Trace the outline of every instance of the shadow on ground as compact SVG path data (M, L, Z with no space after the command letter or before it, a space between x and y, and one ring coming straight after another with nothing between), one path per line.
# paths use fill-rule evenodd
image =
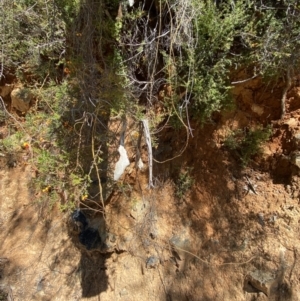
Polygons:
M258 196L250 188L247 178L255 184L259 178L263 182L263 176L258 169L242 168L234 158L225 150L216 147L212 138L216 127L212 125L207 125L202 129L196 129L186 151L180 158L164 164L154 166L154 176L168 178L170 174L174 181L175 192L180 171L188 167L191 176L196 184L192 188L182 199L177 199L177 206L181 223L177 225L179 238L184 241L185 232L179 229L188 229L191 238L184 246L178 245L176 251L179 255L170 271L175 276L169 281L165 278L166 288L166 300L192 300L199 301L230 300L231 296L239 296L244 301L244 278L251 269L273 269L276 273L276 265L272 265L266 254L262 252L266 240L270 233L276 236L276 229L271 224L266 225L264 218L259 212L263 210L265 202L258 187ZM162 162L170 157L175 157L182 147L184 140L180 135L169 135L164 132L161 147L167 144L172 150L155 158ZM189 252L182 252L180 248L184 249ZM268 226L268 231L264 228Z
M108 283L108 279L106 274L106 270L105 263L108 256L100 254L98 256L92 257L85 253L81 253L81 257L78 269L81 276L82 297L88 298L99 295L103 292L107 290Z

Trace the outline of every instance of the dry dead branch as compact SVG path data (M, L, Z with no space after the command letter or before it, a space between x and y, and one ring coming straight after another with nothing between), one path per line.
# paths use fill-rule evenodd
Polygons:
M148 121L147 119L142 120L142 121L144 132L145 137L147 146L148 154L149 173L149 188L153 188L154 187L153 182L153 160L152 149L151 138Z

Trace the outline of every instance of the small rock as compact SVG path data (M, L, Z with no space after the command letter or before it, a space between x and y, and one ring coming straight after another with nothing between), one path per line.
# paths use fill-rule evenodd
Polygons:
M252 111L260 116L264 113L264 108L256 104L252 104L251 109Z
M245 239L244 239L242 243L238 248L238 249L242 251L246 249L248 245L249 241L247 238Z
M298 121L294 118L290 118L284 122L284 125L288 125L290 127L296 127L298 125Z
M135 207L130 214L130 218L131 217L136 220L138 217L137 213L136 212L137 209Z
M44 282L45 278L43 277L39 277L37 282L37 286L36 290L39 292L43 290L44 286Z
M260 225L263 227L265 225L264 218L264 214L262 213L258 213L258 217Z
M100 236L102 243L103 241L101 248L101 252L105 253L109 252L113 252L116 246L117 240L116 236L112 233L108 232L106 233L102 233Z
M290 158L291 158L291 162L295 165L300 168L300 152L297 151L293 153Z
M33 98L33 96L29 89L25 88L15 88L11 93L11 105L16 109L21 112L25 112L25 113L29 110L31 102L32 102Z
M156 226L156 225L153 224L150 230L150 233L149 234L152 239L156 239L158 236L158 230Z
M151 231L150 234L151 239L153 239L157 238L157 233L156 229L155 229Z
M148 258L146 262L146 268L150 269L151 268L156 268L158 266L160 262L159 258L155 256L152 256Z
M109 232L107 235L108 240L112 243L115 243L116 242L116 238L115 234Z
M294 138L295 143L299 149L300 145L300 132L298 132L294 135L293 139Z
M145 247L149 247L151 244L149 240L148 239L144 239L143 242L143 243Z
M247 275L247 280L253 287L262 292L266 295L269 296L270 294L271 287L275 280L271 273L265 272L260 270L256 270Z
M119 293L121 297L124 296L128 295L128 292L124 287Z
M294 190L292 193L292 198L296 199L299 198L299 194L298 190Z
M269 220L271 223L275 223L277 219L277 215L272 215L274 216L271 216Z
M190 245L190 241L187 239L186 239L183 237L175 235L176 236L174 236L170 239L170 243L176 247L182 248L186 248Z

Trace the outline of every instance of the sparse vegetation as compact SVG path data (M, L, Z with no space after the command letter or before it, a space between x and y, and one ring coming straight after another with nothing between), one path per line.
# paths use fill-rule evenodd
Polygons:
M175 181L175 196L179 199L181 200L191 188L194 182L194 180L190 173L191 173L191 168L189 168L185 170L180 172L177 181Z
M8 296L8 292L7 294L6 292L1 289L3 288L0 288L0 301L7 301L8 299L7 300Z
M107 178L110 166L116 155L109 147L118 145L117 135L106 130L111 117L132 119L137 130L141 119L148 118L154 146L157 139L156 135L169 125L175 130L186 129L187 141L192 132L191 123L198 124L209 119L213 112L221 110L232 102L229 91L240 78L231 79L236 70L253 69L253 77L264 76L270 80L283 77L289 87L300 63L299 48L300 43L299 8L293 1L256 3L238 0L233 3L209 1L156 1L151 5L146 1L130 8L126 2L111 1L87 2L66 0L49 2L41 0L35 1L23 0L15 4L5 0L1 4L7 13L0 16L0 21L4 29L1 41L1 70L0 77L4 82L6 74L13 73L17 80L23 82L24 90L34 94L35 102L33 108L26 114L25 121L26 133L22 134L17 144L9 137L3 141L3 147L11 152L15 145L25 142L30 144L32 161L40 172L40 188L62 184L61 191L70 184L73 190L71 175L80 179L76 185L79 189L74 199L87 194L90 181L99 180L99 201L103 204L103 193L100 178ZM262 132L249 130L244 136L237 132L227 139L228 147L238 152L243 164L247 164L252 156L259 151L259 144L266 139ZM42 175L43 166L50 165L53 183L49 184ZM286 91L282 95L282 108L284 116ZM180 190L185 191L185 180L181 179Z
M299 241L297 208L299 201L298 145L299 139L299 93L293 85L299 80L300 54L300 4L294 0L228 1L220 0L2 0L0 19L0 153L1 180L0 219L1 254L9 264L0 276L12 289L6 291L20 301L41 298L68 300L72 298L113 300L117 298L140 300L186 299L235 300L255 298L249 276L255 271L270 270L270 277L278 284L278 299L292 299L299 286L299 277L296 245ZM79 207L86 215L80 234L62 223L69 214L60 214L57 209L68 212ZM268 159L256 169L261 149L272 133L270 122L276 128L276 138L263 150ZM293 118L292 122L276 122L281 101L281 117L285 116L285 101L288 96L289 100L288 112ZM124 159L125 172L120 178L112 176L120 154ZM93 252L85 252L93 235L102 246ZM23 110L12 105L18 96L31 108ZM279 280L286 267L290 267L286 283ZM0 300L10 298L0 285ZM235 104L234 113L223 114L222 109L230 110ZM223 138L229 127L236 129ZM87 244L81 234L86 230ZM273 86L275 92L266 96Z
M228 136L224 142L224 146L238 154L239 159L242 165L245 166L249 163L250 159L255 155L259 154L261 149L262 144L267 141L270 137L272 132L270 127L265 128L261 128L252 130L253 129L238 130L234 131Z

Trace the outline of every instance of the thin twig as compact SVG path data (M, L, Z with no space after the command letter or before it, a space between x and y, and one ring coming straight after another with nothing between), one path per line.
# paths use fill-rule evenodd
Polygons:
M291 80L290 67L288 67L286 75L286 85L283 91L282 97L281 100L281 119L283 119L285 115L286 111L286 107L285 105L287 93L291 86Z
M258 74L256 75L255 75L250 78L245 79L243 80L231 82L232 85L235 85L247 82L259 76L259 74Z
M154 187L153 182L153 161L152 151L151 138L149 129L148 120L144 119L142 121L144 132L145 137L148 151L148 155L149 173L149 188L153 188Z
M164 291L167 296L167 290L165 284L163 280L163 278L160 271L159 267L157 268L160 279L163 285Z
M95 146L94 142L95 134L95 129L96 121L93 126L92 146L92 149L93 163L96 170L100 195L100 200L102 204L103 210L103 217L106 222L105 208L103 196L103 191L102 187L101 180L98 167L97 165L98 157L99 151L100 153L101 146L98 148L97 153L96 155L95 152Z
M248 182L248 186L252 192L256 194L257 195L258 195L253 185L247 175L245 175L245 179L246 178Z
M172 248L174 248L181 251L191 255L199 260L204 263L210 265L220 266L229 265L241 265L249 263L254 259L258 257L256 256L254 256L247 260L248 261L238 262L227 262L220 264L212 264L212 263L205 260L201 258L195 254L190 252L186 250L176 246L172 244Z

